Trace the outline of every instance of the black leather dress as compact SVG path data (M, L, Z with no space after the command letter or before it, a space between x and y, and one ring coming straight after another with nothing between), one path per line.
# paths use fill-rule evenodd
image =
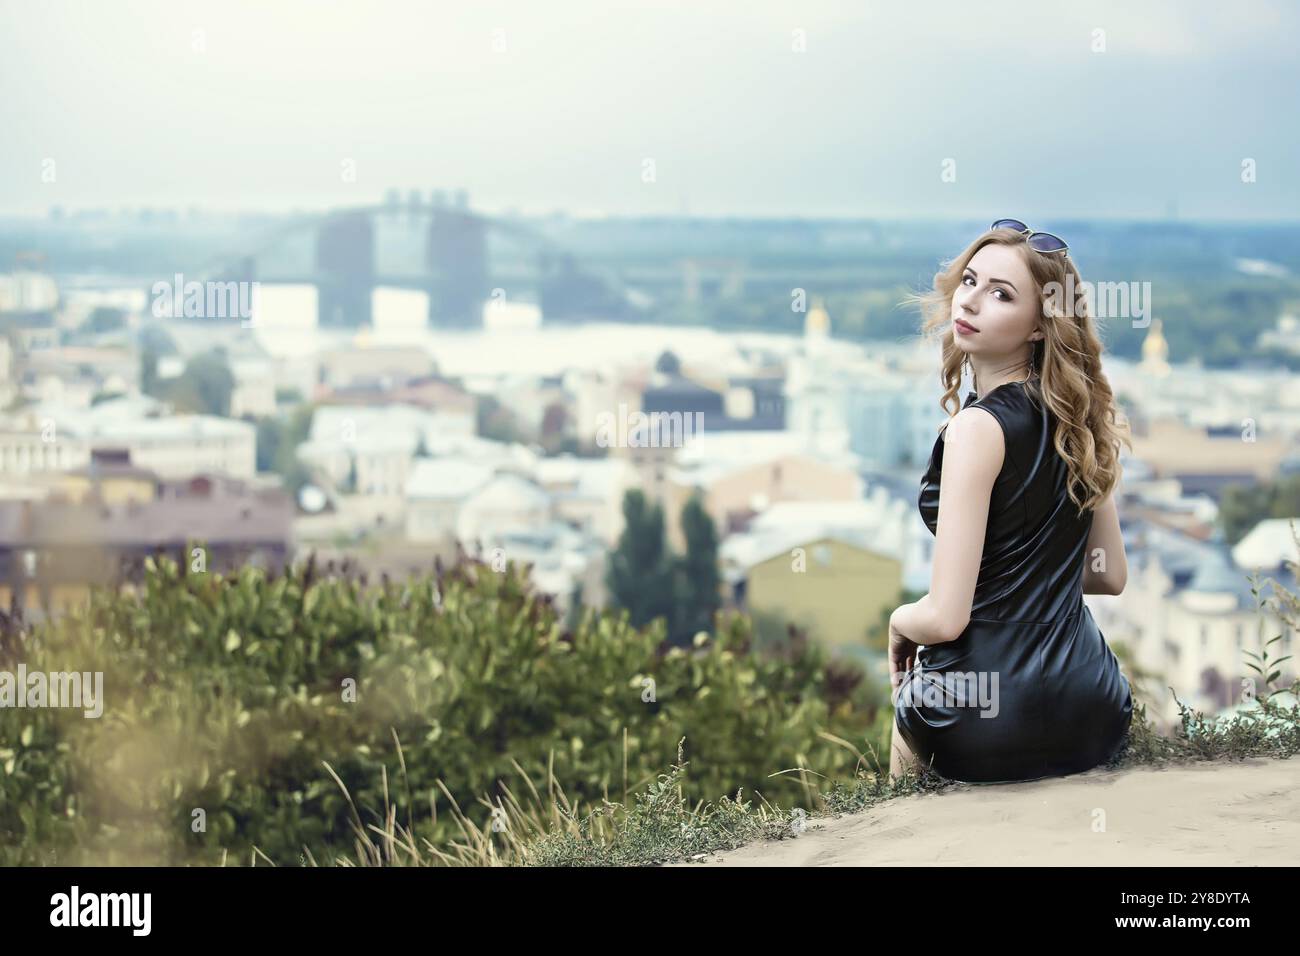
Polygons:
M949 779L966 782L1007 782L1082 772L1112 759L1122 746L1132 715L1131 687L1082 598L1082 579L1093 513L1080 515L1067 493L1067 468L1053 445L1055 419L1023 383L1007 383L978 400L972 392L964 404L983 407L999 421L1005 434L1005 461L992 489L987 531L969 625L955 641L918 647L915 663L894 693L897 728L918 759ZM932 534L937 527L944 435L940 434L921 485L919 508Z

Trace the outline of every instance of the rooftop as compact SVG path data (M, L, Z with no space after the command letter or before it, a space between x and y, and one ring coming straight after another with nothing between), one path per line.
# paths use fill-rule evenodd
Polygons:
M291 536L294 507L288 496L257 495L231 498L170 498L112 506L90 502L76 504L64 502L0 502L0 546L16 549L55 546L108 546L128 548L183 544L194 539L214 543L287 543Z

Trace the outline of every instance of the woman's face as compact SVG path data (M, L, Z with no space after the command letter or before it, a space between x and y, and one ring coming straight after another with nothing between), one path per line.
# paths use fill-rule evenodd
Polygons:
M992 359L1004 357L1024 358L1028 350L1027 343L1041 339L1042 302L1040 294L1019 247L990 243L980 248L970 261L952 298L953 335L956 346L969 355Z

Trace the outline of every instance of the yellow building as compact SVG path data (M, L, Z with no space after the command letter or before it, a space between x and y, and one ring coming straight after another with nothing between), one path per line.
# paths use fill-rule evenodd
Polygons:
M140 469L138 474L126 474L97 478L88 474L86 468L79 471L61 474L52 485L52 496L78 504L83 502L96 488L103 503L110 505L122 505L132 502L148 502L156 497L157 476L153 473Z
M245 482L198 474L185 481L159 483L157 497L137 498L141 490L135 483L150 481L145 475L131 476L120 470L110 479L102 468L94 477L93 490L77 501L75 475L69 493L52 494L45 500L0 501L0 611L17 610L30 622L62 614L87 600L91 586L133 580L149 556L163 553L184 566L192 559L192 548L201 545L207 570L224 573L249 565L270 569L283 566L291 548L294 501L287 492L249 489Z
M160 478L155 471L132 464L129 448L104 447L92 449L88 465L78 468L65 470L49 475L45 483L48 489L48 497L54 500L82 504L93 495L99 503L110 506L123 505L133 502L149 502L157 497Z
M780 637L789 622L807 631L810 638L830 648L865 645L866 632L897 606L902 587L902 564L898 558L831 534L808 539L760 545L749 555L731 553L723 568L738 604L751 615L761 638Z

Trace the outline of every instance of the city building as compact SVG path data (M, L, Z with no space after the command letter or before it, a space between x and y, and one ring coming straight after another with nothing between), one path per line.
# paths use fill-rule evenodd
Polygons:
M1294 650L1294 637L1276 617L1261 609L1247 570L1237 566L1228 548L1220 540L1201 541L1155 524L1135 521L1125 523L1125 544L1130 568L1123 594L1085 596L1109 644L1129 666L1155 676L1144 686L1150 716L1168 727L1178 719L1177 698L1194 709L1212 714L1238 701L1245 681L1260 680L1249 668L1247 653L1261 654L1264 641L1280 633L1282 640L1273 646L1273 657L1288 655ZM1281 686L1288 686L1296 671L1293 661L1284 667Z
M765 643L781 642L790 623L827 647L862 653L868 631L898 605L902 581L902 561L865 537L851 532L778 528L767 532L732 536L720 548L721 568L730 603L752 616L758 638Z
M90 588L136 581L147 558L165 555L191 569L199 547L204 571L230 573L250 565L270 570L282 567L291 552L293 500L283 491L256 488L223 475L192 475L187 480L156 483L156 497L145 500L124 492L126 486L144 484L147 474L128 474L129 462L95 459L98 473L80 498L68 499L53 495L44 500L0 501L0 609L33 622L66 612L87 600Z
M473 494L488 483L496 472L492 466L455 457L417 459L405 487L406 505L405 533L408 540L414 542L455 541L461 509Z

